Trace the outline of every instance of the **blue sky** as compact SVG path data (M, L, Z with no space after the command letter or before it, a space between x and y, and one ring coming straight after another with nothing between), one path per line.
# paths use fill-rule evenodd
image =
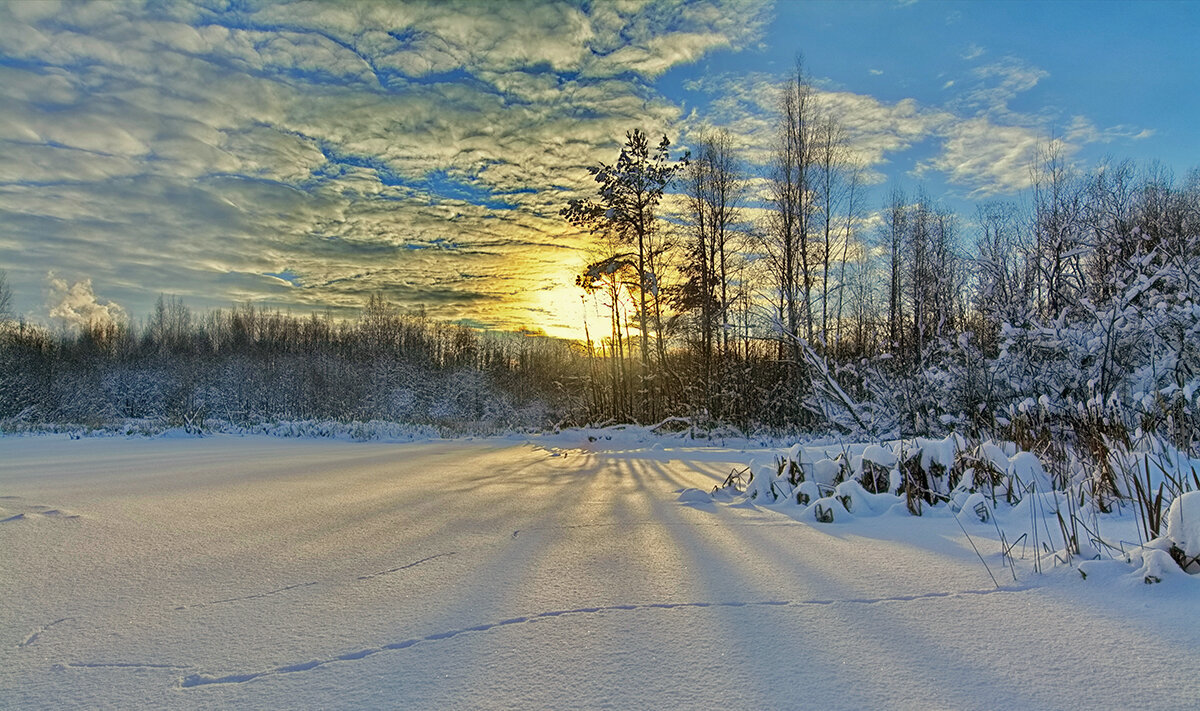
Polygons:
M629 2L583 3L312 3L0 4L0 264L8 274L17 311L38 320L66 323L144 315L160 293L175 294L201 310L249 301L303 313L316 309L351 315L373 291L441 318L501 328L528 326L567 336L578 334L581 315L572 275L588 260L587 245L558 218L558 208L589 189L586 166L612 159L627 128L667 133L684 148L702 125L728 126L752 169L766 161L778 85L800 52L824 99L849 127L854 149L870 166L873 208L892 184L923 188L966 214L979 199L1019 199L1037 143L1056 137L1072 161L1089 166L1106 156L1163 161L1180 179L1199 162L1199 3L869 2Z

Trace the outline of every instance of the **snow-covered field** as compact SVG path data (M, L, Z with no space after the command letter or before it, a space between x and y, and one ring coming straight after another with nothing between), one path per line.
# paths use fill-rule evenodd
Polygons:
M762 452L619 443L572 434L528 443L512 438L390 444L221 436L198 439L70 439L59 436L0 438L0 708L657 708L1194 709L1200 675L1200 576L1169 575L1159 584L1145 585L1123 561L1091 564L1086 581L1074 565L1046 563L1046 573L1032 573L1029 556L1010 568L1002 558L996 522L960 521L944 509L918 518L894 512L818 524L791 507L701 495Z

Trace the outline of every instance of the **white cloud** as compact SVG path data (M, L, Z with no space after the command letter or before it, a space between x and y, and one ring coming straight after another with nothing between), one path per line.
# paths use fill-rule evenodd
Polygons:
M998 61L975 68L972 73L976 80L954 105L956 110L963 113L971 112L988 115L1012 123L1029 121L1030 117L1016 114L1010 110L1009 103L1020 94L1031 90L1042 80L1049 76L1048 72L1015 57L1007 57Z
M974 43L971 43L965 48L961 54L961 58L968 61L976 59L983 55L986 51L984 48Z
M949 182L971 188L971 194L976 197L1015 191L1028 187L1031 177L1029 169L1036 155L1038 146L1045 142L1041 133L1026 127L997 125L984 116L961 120L952 120L938 128L943 147L940 154L918 165L917 174L932 170L944 172Z
M1127 125L1117 125L1102 129L1098 128L1090 119L1080 115L1074 115L1063 137L1067 141L1077 143L1110 143L1117 140L1141 140L1151 137L1155 133L1153 129L1144 129Z
M867 179L877 182L883 179L878 169L889 160L888 155L904 150L931 135L937 127L950 118L949 114L922 106L912 99L888 103L866 94L817 89L815 93L818 104L835 116L845 129L849 147L868 169ZM731 132L736 146L747 161L759 166L770 165L772 148L776 140L776 119L783 82L777 75L753 74L746 76L720 76L693 83L691 89L712 92L716 97L701 119L699 114L685 122L691 131L712 124L726 126Z
M880 166L888 160L888 154L899 152L924 139L936 130L948 117L944 113L924 107L912 99L906 99L893 103L883 102L871 96L846 92L820 92L818 98L846 129L850 147L868 168Z
M125 310L119 305L110 301L101 301L94 295L91 279L86 279L69 284L66 280L56 277L51 273L46 277L50 292L47 304L50 317L59 321L69 327L84 327L122 322L126 320Z
M1017 191L1030 185L1029 168L1037 145L1053 132L1048 117L1020 114L1007 108L1010 101L1048 76L1046 72L1011 57L976 69L967 92L942 107L924 105L911 98L888 103L869 95L817 87L816 100L842 123L851 149L865 166L867 182L882 182L882 168L897 155L927 141L938 147L938 154L918 162L913 173L918 176L941 172L949 183L967 188L974 197ZM754 74L746 76L717 76L691 82L690 90L707 92L716 96L709 110L687 117L685 123L692 131L711 123L728 127L747 160L762 167L769 165L775 137L778 98L784 80L774 75ZM1105 131L1077 122L1064 140L1067 152L1077 150L1079 143L1133 136L1131 128L1121 126ZM942 89L958 88L958 81L947 81Z
M0 4L0 54L13 61L0 74L0 255L19 295L33 293L48 269L87 275L134 310L145 310L159 292L178 293L199 308L246 300L293 308L355 308L370 292L381 291L403 304L425 303L433 315L515 327L529 314L545 314L545 293L574 293L570 278L580 258L557 209L591 182L585 167L613 157L626 128L672 133L681 111L650 88L650 79L717 48L743 46L758 37L767 9L764 1L600 3L586 10L569 3L299 3L251 5L230 16L197 4ZM555 334L579 328L566 316L543 326ZM268 276L284 269L298 276L294 288ZM55 312L80 315L56 299Z

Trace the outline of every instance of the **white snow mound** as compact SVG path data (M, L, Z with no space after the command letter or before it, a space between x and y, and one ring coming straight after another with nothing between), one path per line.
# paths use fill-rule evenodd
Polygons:
M1053 484L1036 455L1022 450L1009 459L1009 473L1017 479L1023 487L1035 486L1038 492L1053 491Z
M896 465L897 459L895 455L891 450L876 444L867 446L862 455L863 460L871 462L885 468L890 468Z
M813 464L812 479L819 484L828 486L832 486L840 470L840 464L834 460L828 459L822 459Z
M684 503L712 503L713 497L708 493L695 488L685 488L678 494L677 501Z
M1172 502L1167 515L1167 537L1190 558L1200 556L1200 491L1192 491L1180 495Z

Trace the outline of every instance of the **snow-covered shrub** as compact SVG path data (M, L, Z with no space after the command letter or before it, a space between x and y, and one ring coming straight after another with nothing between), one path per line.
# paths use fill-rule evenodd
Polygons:
M812 466L812 480L820 485L831 487L846 479L846 465L840 454L837 459L826 458L815 461Z
M712 495L722 495L730 497L740 495L746 488L751 473L750 468L742 468L744 469L732 468L729 473L721 484L714 486L712 491Z
M957 486L962 475L962 468L956 465L956 453L965 447L965 441L957 435L951 435L939 440L916 438L906 456L902 457L899 466L902 487L909 510L915 515L922 515L922 502L932 505L949 500L950 493Z
M988 491L991 499L995 499L997 487L1005 487L1007 480L1009 458L1003 449L993 441L987 440L972 448L963 449L958 453L957 464L963 472L964 480L972 491Z
M803 481L796 486L792 493L792 499L797 505L806 506L822 497L821 487L815 481Z
M886 492L872 492L863 487L858 481L848 480L838 484L834 491L834 495L848 512L857 515L876 515L884 513L902 500L899 496Z
M793 486L803 481L811 479L810 474L813 464L801 444L793 444L786 455L776 463L777 475L785 477Z
M1187 492L1200 489L1200 459L1192 458L1155 436L1138 437L1138 448L1132 451L1124 447L1117 447L1109 454L1109 463L1118 474L1119 494L1132 500L1138 513L1142 533L1146 540L1159 538L1169 505Z
M816 522L823 523L832 523L843 519L849 517L850 513L841 498L837 496L827 496L813 502L808 511Z
M891 490L891 473L898 463L896 455L889 449L873 443L867 447L861 456L860 481L869 492L878 493Z
M793 487L786 476L780 475L776 462L767 464L752 464L751 469L751 475L744 494L751 500L761 503L773 503L782 498L790 498Z
M1139 427L1170 437L1178 447L1193 447L1200 429L1200 404L1195 397L1200 385L1195 365L1200 361L1200 305L1195 302L1195 286L1200 275L1200 257L1170 259L1153 251L1131 257L1117 281L1115 294L1105 304L1095 304L1084 297L1073 311L1046 322L1033 321L1020 327L1006 324L1002 330L1002 346L993 366L1011 404L1031 400L1052 413L1074 417L1081 411L1120 422L1131 431Z
M1013 479L1016 486L1023 491L1047 492L1056 490L1054 483L1047 474L1040 460L1032 452L1022 451L1016 453L1009 461L1008 473Z

